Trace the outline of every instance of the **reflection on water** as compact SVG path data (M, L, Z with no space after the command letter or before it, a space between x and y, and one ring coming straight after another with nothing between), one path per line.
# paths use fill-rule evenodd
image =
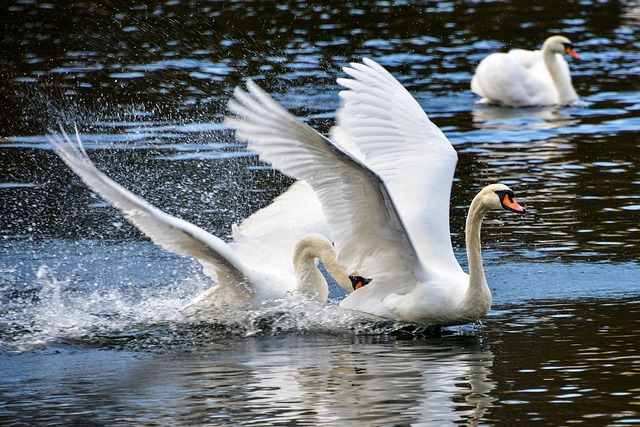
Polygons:
M481 130L512 131L514 135L520 131L524 131L522 135L529 136L529 140L534 139L528 131L535 130L552 129L578 125L580 121L569 113L565 112L565 108L551 107L505 108L506 107L478 105L472 112L473 117L473 121ZM482 136L483 132L477 132Z
M640 234L639 51L638 7L632 2L549 1L475 2L228 2L162 1L58 4L36 0L0 4L0 80L0 282L0 421L3 425L106 424L115 425L206 424L387 425L498 425L637 424L640 420L637 284ZM45 137L49 129L78 124L93 160L111 177L158 206L225 238L231 226L274 199L291 181L261 164L220 124L232 87L251 76L278 100L324 132L330 127L338 100L335 78L344 76L341 67L364 56L373 57L395 74L448 136L460 155L452 196L452 238L462 264L464 213L477 189L499 180L512 186L531 214L525 217L490 215L483 229L484 256L495 304L485 323L446 331L442 337L429 339L418 327L363 321L330 308L283 312L283 305L208 324L191 325L179 315L183 304L209 285L197 264L154 248L116 212L90 192L53 155ZM468 84L476 64L490 52L516 47L537 48L549 33L562 33L571 37L583 60L571 62L573 82L586 107L508 109L476 105Z
M172 424L239 424L259 420L262 425L284 424L319 425L405 424L428 420L439 423L480 420L496 398L492 394L494 387L491 377L493 358L476 337L460 337L441 341L401 342L365 338L349 339L320 336L309 338L289 336L279 339L253 339L205 345L196 352L138 356L124 351L114 365L105 358L108 353L63 346L53 348L58 354L49 353L28 357L35 361L46 361L47 369L19 369L10 382L0 386L3 391L13 390L0 419L12 426L11 417L19 415L25 423L45 424L64 416L69 423L82 421L86 413L95 413L94 422L143 425ZM15 381L30 383L29 390L17 391ZM21 356L15 356L16 369L27 360ZM71 373L66 366L71 363L75 367ZM231 405L228 396L234 396Z
M175 335L196 344L192 351L166 351L171 345L165 341L163 351L147 352L131 351L131 344L121 343L117 355L79 342L60 343L38 353L11 356L9 364L0 365L4 382L0 387L5 403L0 419L4 425L33 424L52 424L64 417L67 423L86 421L87 413L95 423L150 425L168 424L239 424L259 421L265 425L294 423L304 425L391 425L460 423L465 425L492 424L510 425L525 420L532 425L637 423L639 419L637 378L640 368L635 337L640 333L638 302L634 299L564 302L542 301L533 306L519 304L493 313L485 322L485 327L469 336L465 334L430 340L396 340L389 336L367 336L287 335L216 341L203 329L190 327ZM149 330L148 335L166 333Z

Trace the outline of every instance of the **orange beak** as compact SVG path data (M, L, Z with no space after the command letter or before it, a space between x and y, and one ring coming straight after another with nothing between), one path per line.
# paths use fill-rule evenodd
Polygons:
M519 205L517 201L515 201L515 199L509 197L509 194L505 194L502 200L502 204L504 208L512 211L518 213L524 214L526 213L526 209Z
M579 56L577 53L571 46L567 46L565 49L566 53L570 55L572 57L577 60L579 60Z

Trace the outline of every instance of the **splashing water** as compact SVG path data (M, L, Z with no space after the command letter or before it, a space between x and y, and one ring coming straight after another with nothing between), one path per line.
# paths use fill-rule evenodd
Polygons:
M196 315L186 313L182 310L196 296L210 285L208 278L198 275L190 278L176 279L172 283L161 285L154 281L105 286L98 278L93 282L84 280L76 273L58 277L55 269L42 264L36 271L34 279L20 292L2 290L3 309L0 318L0 330L4 332L0 341L0 348L20 352L46 347L58 341L77 346L107 347L120 346L143 350L175 348L189 348L229 337L272 336L282 334L382 335L423 336L438 333L436 329L387 321L341 308L337 305L337 298L325 306L292 293L276 300L265 301L256 307L216 307Z

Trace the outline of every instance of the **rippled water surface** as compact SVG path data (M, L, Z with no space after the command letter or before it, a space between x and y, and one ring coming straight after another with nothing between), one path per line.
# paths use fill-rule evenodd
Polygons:
M58 4L25 0L0 4L0 302L0 422L4 425L441 425L615 425L640 423L640 280L640 138L640 5L636 2L567 1L563 2L216 2L162 1ZM340 68L370 56L390 70L415 97L458 150L459 160L452 194L451 239L464 266L464 216L472 196L486 183L500 181L512 186L531 214L523 217L501 213L486 219L483 233L485 266L495 305L483 323L436 332L420 326L381 322L342 312L336 305L298 307L286 299L248 313L220 313L216 319L195 324L182 318L180 307L210 285L196 262L164 252L147 241L124 218L85 188L52 152L46 138L49 129L77 124L92 158L111 177L147 200L224 238L235 223L272 201L291 181L262 164L220 124L233 87L252 77L280 102L323 132L330 128L338 102L336 78L344 75ZM571 37L582 59L570 62L575 88L587 106L513 109L477 105L469 84L475 65L489 52L515 47L536 48L553 32ZM332 288L332 303L343 297L338 288Z

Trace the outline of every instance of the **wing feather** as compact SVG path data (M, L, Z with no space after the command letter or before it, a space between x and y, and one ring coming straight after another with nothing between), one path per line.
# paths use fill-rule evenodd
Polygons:
M332 132L341 146L350 147L355 146L354 151L361 152L367 165L383 179L413 240L420 258L430 269L446 271L460 270L451 245L449 222L450 192L457 159L457 155L450 142L437 126L432 122L416 100L387 70L372 60L365 58L362 63L353 63L344 70L352 78L340 78L337 82L349 90L340 91L341 106L336 115L336 125Z
M156 244L171 252L196 258L204 265L206 271L215 273L218 282L224 286L238 287L242 291L247 292L248 277L250 273L225 242L195 225L164 212L124 188L99 171L89 158L82 145L79 135L76 130L76 145L63 130L63 137L52 134L49 138L54 147L55 153L95 192L122 212L130 221Z
M401 275L396 278L401 287L413 287L418 279L424 279L426 274L420 263L410 238L383 181L364 165L283 108L253 82L249 80L246 91L236 87L233 98L229 103L229 114L225 120L227 124L236 129L237 138L248 142L249 149L258 152L261 159L294 178L307 181L313 188L319 199L330 228L332 240L335 242L339 261L352 271L357 270L370 277L379 277L391 274Z

